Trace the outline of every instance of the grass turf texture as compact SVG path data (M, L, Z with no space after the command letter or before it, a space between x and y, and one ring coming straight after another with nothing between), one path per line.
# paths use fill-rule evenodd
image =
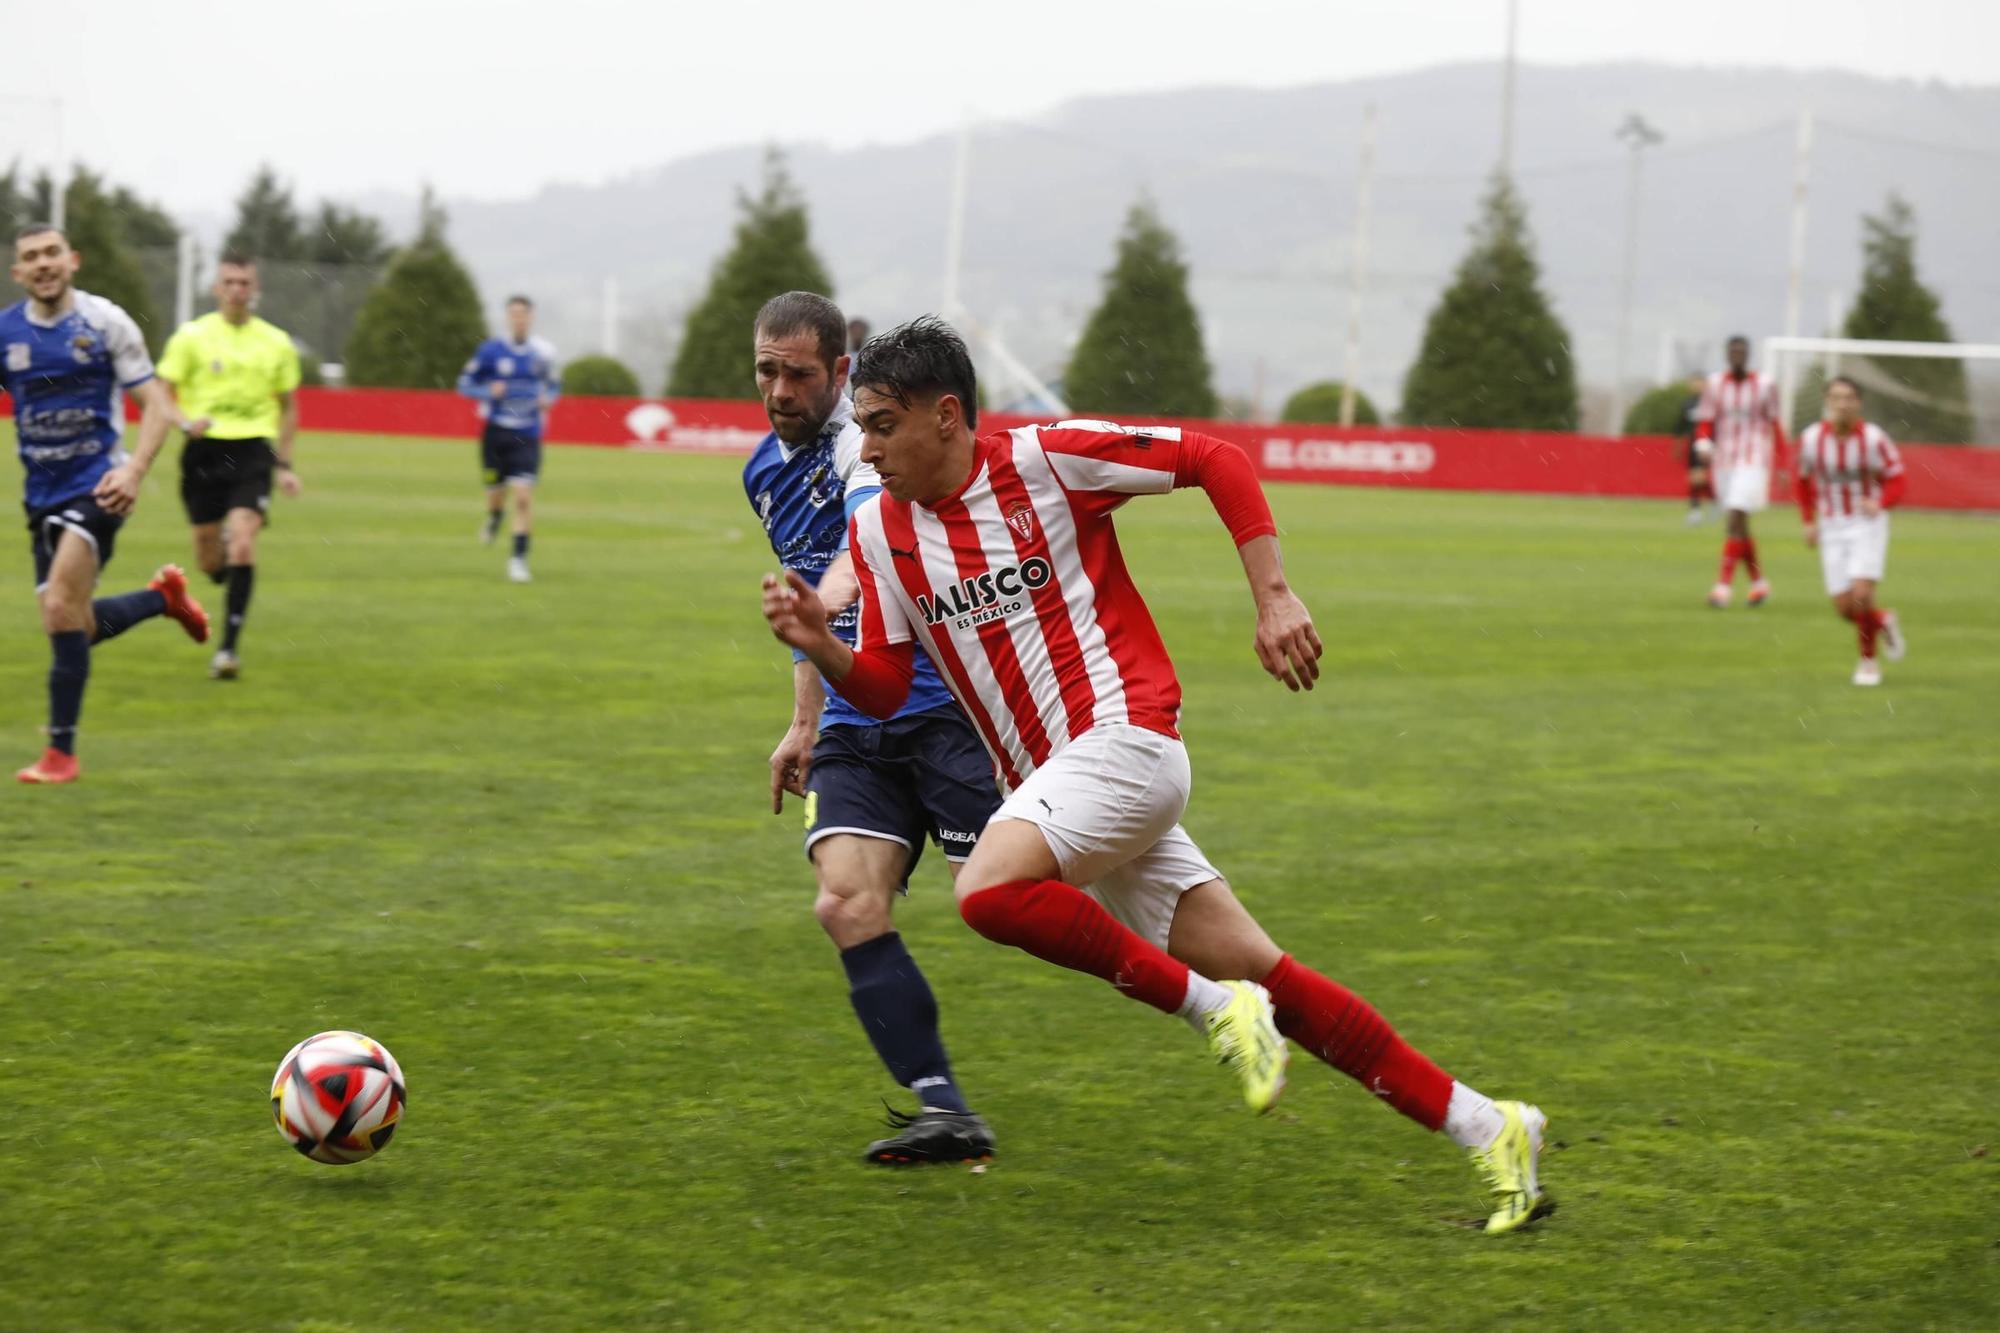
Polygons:
M1851 688L1852 633L1828 611L1788 511L1761 522L1777 598L1762 612L1703 610L1717 530L1683 531L1674 505L1280 487L1289 568L1329 644L1320 692L1291 698L1255 667L1246 593L1224 534L1198 494L1133 503L1119 526L1189 689L1185 726L1198 777L1188 825L1282 944L1368 995L1414 1041L1477 1087L1539 1100L1554 1120L1544 1173L1563 1210L1538 1230L1499 1242L1466 1229L1482 1209L1461 1156L1303 1055L1279 1113L1255 1121L1183 1026L973 935L956 919L933 851L899 922L937 990L962 1081L1000 1135L993 1169L890 1173L857 1164L887 1082L851 1017L835 955L813 923L796 806L768 814L766 756L788 717L788 663L757 617L756 577L772 563L727 461L556 449L547 469L531 587L502 582L505 545L478 547L473 445L315 437L302 443L307 498L277 504L236 685L205 680L206 651L149 624L95 658L77 787L0 793L0 1324L18 1328L542 1329L645 1325L1019 1327L1469 1326L1513 1317L1550 1327L1991 1326L2000 1321L1992 1030L2000 1005L1993 755L2000 746L1999 524L1961 517L1899 515L1887 586L1915 645L1878 691ZM349 1169L306 1163L273 1132L263 1094L276 1059L303 1035L350 1026L388 1043L410 1076L410 1114L383 1157ZM0 725L21 762L38 750L46 656L17 551L15 609L0 628ZM153 478L104 586L132 587L184 545L169 464Z

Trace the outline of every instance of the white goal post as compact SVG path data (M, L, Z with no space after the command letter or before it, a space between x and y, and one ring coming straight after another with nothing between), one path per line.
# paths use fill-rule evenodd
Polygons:
M1841 373L1841 357L1877 359L1902 358L1966 361L2000 361L2000 343L1986 344L1791 336L1769 336L1761 341L1759 364L1778 378L1783 412L1789 421L1798 388L1801 368L1816 358L1828 377Z

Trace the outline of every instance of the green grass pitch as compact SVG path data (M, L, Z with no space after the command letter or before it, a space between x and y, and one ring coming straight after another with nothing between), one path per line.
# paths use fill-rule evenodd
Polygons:
M1992 1054L2000 1003L2000 523L1920 513L1898 516L1886 587L1914 646L1874 692L1848 685L1854 650L1783 507L1759 525L1778 595L1764 611L1703 609L1719 537L1661 504L1276 487L1289 567L1329 646L1322 689L1294 698L1258 672L1240 569L1200 495L1137 501L1120 514L1127 551L1180 665L1197 783L1188 826L1283 945L1369 996L1412 1040L1469 1083L1549 1110L1554 1219L1502 1242L1466 1228L1481 1206L1461 1156L1303 1055L1278 1113L1253 1120L1184 1026L969 933L930 854L899 922L937 989L959 1074L1001 1141L990 1171L879 1172L856 1161L889 1087L853 1020L834 953L813 923L796 807L769 815L765 758L787 720L789 663L757 615L757 577L772 564L728 461L569 449L549 457L532 587L503 582L504 547L481 548L472 443L309 437L300 448L307 498L278 504L236 685L205 679L206 653L158 623L98 654L84 717L81 785L0 793L0 1326L11 1329L1202 1328L1393 1326L1970 1328L2000 1326L2000 1061ZM300 1037L350 1026L388 1043L411 1080L408 1118L383 1157L348 1169L311 1165L281 1143L264 1099L273 1065ZM46 658L16 546L12 610L0 625L0 723L9 769L38 751ZM124 534L105 588L132 587L185 546L168 458Z

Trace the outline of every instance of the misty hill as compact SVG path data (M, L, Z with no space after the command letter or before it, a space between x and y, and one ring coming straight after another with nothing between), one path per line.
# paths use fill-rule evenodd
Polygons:
M1466 229L1497 154L1499 66L1484 63L1285 90L1208 89L1075 100L1033 120L981 125L973 137L962 293L970 308L1036 370L1056 375L1099 287L1124 210L1145 191L1186 244L1221 390L1275 406L1298 384L1340 372L1363 106L1374 102L1380 117L1362 388L1392 406L1431 305L1465 247ZM1601 390L1613 372L1629 158L1612 133L1629 112L1641 112L1667 139L1647 159L1630 377L1648 381L1674 353L1706 361L1726 332L1779 333L1783 323L1797 112L1809 104L1817 116L1802 332L1824 331L1830 297L1847 300L1859 273L1860 216L1898 189L1917 209L1920 263L1961 340L2000 340L2000 274L1993 265L2000 197L2000 87L1958 88L1829 72L1685 69L1638 64L1521 69L1515 163L1551 295L1575 338L1583 381ZM568 354L598 347L603 280L618 280L620 352L655 386L683 316L730 232L735 190L757 181L762 144L681 159L599 187L562 186L513 202L450 201L453 235L489 298L519 287L542 299L546 330ZM813 144L808 126L786 148L843 305L880 326L939 305L955 135L836 152ZM395 219L409 213L408 200L378 202Z

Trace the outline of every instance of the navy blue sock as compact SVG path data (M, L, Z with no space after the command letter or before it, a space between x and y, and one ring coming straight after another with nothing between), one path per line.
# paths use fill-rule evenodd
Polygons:
M228 586L226 596L226 619L222 649L234 653L246 617L254 583L254 565L230 565L228 569Z
M166 600L160 591L148 588L96 600L92 605L97 626L95 642L103 642L115 637L138 623L164 613Z
M49 700L49 742L52 748L67 754L75 753L75 735L90 668L90 645L88 633L81 630L54 632L50 637L53 659L48 678Z
M969 1110L955 1083L938 1028L937 1006L931 989L897 932L891 932L842 951L840 958L850 981L850 999L863 1028L895 1082L915 1092L922 1106L961 1112Z
M528 556L530 537L527 533L515 533L512 539L512 553L514 557L524 559Z

